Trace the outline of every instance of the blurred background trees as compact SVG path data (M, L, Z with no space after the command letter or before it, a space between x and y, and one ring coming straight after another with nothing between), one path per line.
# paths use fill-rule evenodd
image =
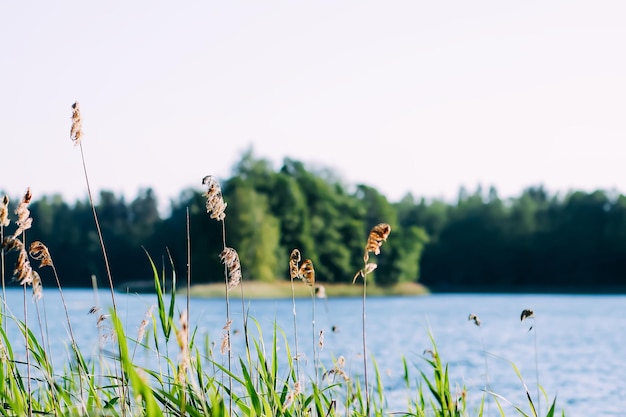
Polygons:
M623 291L626 287L626 197L618 193L600 190L589 193L574 190L565 195L551 195L540 186L526 188L518 197L501 199L494 187L484 190L479 185L473 193L462 187L455 202L421 198L409 194L397 202L391 202L374 188L361 184L354 186L346 185L330 170L308 168L301 162L286 158L277 170L266 160L257 158L249 148L234 166L231 178L221 180L226 209L226 244L239 252L244 279L265 281L288 280L288 258L292 249L299 248L303 257L313 260L317 281L333 283L351 282L355 272L362 268L364 244L370 229L379 222L390 223L393 232L377 260L379 267L372 276L379 286L418 281L435 290L452 291ZM218 257L223 245L221 224L207 216L202 188L183 190L176 201L171 201L168 213L160 213L158 200L153 189L142 189L131 202L106 190L100 192L97 209L115 281L151 280L151 272L145 251L163 265L169 265L168 250L179 276L186 275L187 245L186 221L189 212L192 282L196 283L221 282L225 274ZM34 222L27 234L27 241L40 240L47 245L65 286L90 286L92 273L103 279L106 274L88 200L68 204L59 196L35 196L30 206ZM14 256L6 253L6 276L11 276ZM13 211L20 196L11 196ZM4 230L11 234L14 223Z

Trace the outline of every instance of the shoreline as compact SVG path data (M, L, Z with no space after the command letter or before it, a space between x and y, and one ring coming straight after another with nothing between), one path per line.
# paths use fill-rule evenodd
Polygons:
M315 283L315 290L299 281L293 283L293 289L290 281L272 282L273 283L248 281L242 283L243 287L239 286L229 291L229 298L241 298L243 288L243 297L252 299L287 298L294 296L298 298L311 298L314 294L317 298L334 297L363 297L363 287L359 284L347 284ZM431 292L424 286L416 283L403 283L388 287L383 287L370 284L367 288L367 296L407 296L426 295ZM212 283L210 284L197 284L192 286L190 292L191 297L216 298L225 296L225 283ZM186 293L186 288L176 292L182 295Z

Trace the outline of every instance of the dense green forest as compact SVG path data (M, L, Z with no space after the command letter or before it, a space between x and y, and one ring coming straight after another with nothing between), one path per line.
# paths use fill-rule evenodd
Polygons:
M434 291L623 291L626 287L626 197L611 191L570 192L566 195L550 195L540 186L527 188L519 197L500 199L496 189L468 191L462 188L455 202L421 198L409 194L398 202L391 202L374 188L364 185L346 185L330 170L311 170L299 161L286 159L277 171L269 161L257 158L249 149L234 166L231 178L222 180L223 195L227 204L225 224L227 244L239 252L244 280L270 281L288 279L288 258L292 248L298 248L315 266L317 280L323 282L350 282L362 265L363 246L370 228L380 222L390 223L392 231L374 277L376 284L385 285L418 280ZM160 264L168 265L170 253L179 277L186 276L187 252L187 211L190 224L191 274L193 283L219 282L224 279L219 257L222 246L221 224L207 216L201 185L196 189L183 190L177 201L172 201L167 216L159 216L159 201L151 189L141 190L131 202L108 191L100 191L96 208L108 253L113 279L117 285L129 280L151 280L152 273L145 251ZM90 286L92 273L97 276L101 285L106 285L106 271L88 199L69 204L59 196L35 196L30 206L34 225L26 233L27 243L38 239L47 245L64 286ZM16 254L5 253L6 276L11 276ZM40 272L45 285L54 282L48 267ZM12 196L10 209L12 214L21 196ZM15 227L13 223L4 229L5 236Z

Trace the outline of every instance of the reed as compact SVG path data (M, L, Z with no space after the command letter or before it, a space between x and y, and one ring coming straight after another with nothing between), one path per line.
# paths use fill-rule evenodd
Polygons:
M299 279L299 264L301 260L301 252L297 249L293 249L290 255L289 267L291 288L292 302L293 325L294 331L295 354L296 372L296 383L300 386L300 357L297 327L297 316L294 280Z
M210 217L220 222L222 227L222 245L223 249L220 255L220 261L224 264L226 315L226 324L223 329L224 331L220 350L222 354L227 354L229 388L228 392L232 393L232 377L230 376L232 369L232 358L231 325L229 292L240 284L242 279L241 265L237 251L227 245L226 241L225 212L227 205L224 200L219 182L215 177L208 175L203 178L202 184L207 186L207 190L204 195L206 198L206 210ZM243 293L243 288L241 298L244 333L246 345L246 351L249 365L251 360L248 338L248 332ZM229 394L229 410L232 414L232 398Z
M5 300L6 300L5 266L4 237L4 228L10 224L9 215L8 217L9 209L9 197L6 195L4 195L0 204L0 277L2 288L2 305L0 305L0 311L3 315L3 318L6 317L4 314L6 310ZM3 324L6 328L6 320L3 320Z
M475 313L471 313L468 317L468 321L472 321L479 329L480 337L481 349L481 353L484 359L485 373L485 392L490 392L489 373L488 362L484 339L482 332L482 323L479 317ZM487 398L487 415L491 414L490 413L490 403Z
M117 311L115 296L114 284L110 268L106 247L104 241L90 184L85 159L82 142L83 135L81 114L79 104L80 103L76 102L72 106L72 122L70 132L70 137L76 147L77 145L80 150L83 172L86 184L88 196L100 245L102 252L109 285L110 287L110 292L113 308Z
M158 270L150 255L145 252L152 271L156 304L148 307L144 316L127 318L138 323L136 337L131 337L116 305L113 284L83 158L83 168L109 280L112 307L104 312L100 306L95 288L96 305L89 311L94 317L101 346L95 358L81 350L72 326L59 275L49 250L43 243L34 241L26 251L25 232L32 223L28 206L31 197L29 189L17 209L16 232L6 237L4 228L8 225L8 197L0 205L0 232L3 238L1 263L4 271L4 251L18 253L13 276L23 288L23 316L19 318L8 312L4 287L0 343L0 416L37 415L76 416L199 417L314 416L319 417L388 415L457 417L484 414L485 394L476 410L468 410L468 390L451 379L448 365L439 354L433 334L429 331L429 347L414 365L419 376L412 378L408 359L403 357L404 379L409 392L406 410L388 410L383 380L375 358L371 358L374 374L373 382L368 375L366 323L367 278L378 268L369 255L378 255L391 230L389 224L381 223L371 229L364 249L363 268L354 276L353 283L363 278L362 326L363 378L350 378L343 355L334 360L326 369L319 354L324 348L324 330L316 327L315 295L316 283L315 270L309 258L302 261L299 249L292 250L289 264L294 324L295 357L285 334L275 322L267 347L260 324L252 318L258 336L248 339L248 318L244 304L241 264L236 250L227 246L225 228L225 204L218 181L209 175L202 182L207 186L207 213L222 225L220 260L224 266L226 317L221 346L228 359L226 364L213 353L218 344L207 336L199 343L198 329L190 326L191 245L189 215L187 211L187 273L186 306L179 311L175 291L166 299L166 274L171 269L172 289L176 288L176 271L168 250L169 266ZM26 286L31 284L35 301L43 295L40 276L30 265L31 259L39 262L39 268L51 268L60 293L70 340L71 358L63 364L51 357L47 327L37 337L29 326ZM312 304L312 342L310 348L300 347L297 335L295 279L302 280L308 289ZM231 340L230 291L240 285L246 349L245 355L234 355ZM71 138L82 152L82 125L77 102L73 107ZM306 350L315 358L313 375L303 375L299 360ZM505 415L501 403L507 399L492 391L485 358L486 391L495 401L501 416ZM540 414L539 399L536 407L518 369L512 365L523 385L533 417ZM13 341L7 329L9 325L17 327L23 340ZM524 310L522 321L535 318L532 310ZM528 416L521 405L513 408L518 415ZM555 416L555 399L545 417ZM113 342L117 350L104 350L105 342ZM480 328L480 321L475 314L468 317ZM535 328L535 366L537 362L537 341ZM46 304L42 304L42 315L46 318Z
M366 315L367 276L373 272L377 268L377 264L369 262L371 252L376 255L380 255L380 248L383 242L387 240L391 230L390 224L380 223L372 228L368 236L363 258L364 262L363 268L357 272L353 279L353 284L360 276L363 280L362 315L362 338L363 360L363 366L365 390L366 410L366 416L370 416L370 401L367 360Z
M536 381L537 407L540 412L540 406L541 400L539 379L538 360L537 337L537 333L535 315L534 311L530 309L524 309L520 315L520 319L522 322L527 319L533 320L533 326L532 324L527 332L533 332L534 340L534 352Z

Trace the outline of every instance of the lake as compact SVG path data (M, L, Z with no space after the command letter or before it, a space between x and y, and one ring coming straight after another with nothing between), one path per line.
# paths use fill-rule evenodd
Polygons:
M407 357L412 378L417 381L420 369L432 373L423 360L425 350L432 348L428 335L431 330L443 361L448 363L451 380L460 387L466 386L469 400L473 405L481 398L487 380L492 391L528 411L523 385L510 362L517 366L532 396L536 398L537 377L551 400L557 396L557 410L565 410L567 416L624 416L626 408L626 364L624 353L626 338L626 296L594 295L522 295L438 294L418 297L372 297L367 299L367 337L368 353L375 357L380 370L390 412L406 410L407 392L403 378L402 357ZM324 330L324 346L319 358L327 368L332 367L332 357L345 356L346 372L352 376L362 373L362 300L358 298L315 299L315 331ZM64 290L74 332L83 355L97 354L99 342L95 316L87 313L96 304L105 307L111 303L108 291L74 290ZM293 309L291 299L246 301L245 307L261 327L266 344L270 347L274 322L283 330L293 352ZM55 362L67 358L68 340L64 313L58 292L48 288L38 306L51 332L51 348ZM218 344L225 321L225 303L223 299L191 299L191 328L197 327L199 336L207 335ZM150 306L156 304L156 296L148 294L132 295L116 294L117 306L130 335L134 335ZM310 373L313 346L312 299L298 299L296 304L299 348L308 358ZM234 355L243 354L242 305L238 298L231 301ZM23 315L21 288L7 289L7 304L14 315L21 319ZM15 326L11 321L7 327L17 356L23 358L23 344ZM28 294L29 325L38 334L35 306ZM535 319L519 320L523 309L533 309ZM470 312L478 315L481 322L480 328L467 319ZM181 311L187 306L184 297L178 297L177 306ZM489 415L497 415L497 409L491 400ZM547 411L547 402L541 398L542 415ZM505 406L508 415L515 415L510 406Z

